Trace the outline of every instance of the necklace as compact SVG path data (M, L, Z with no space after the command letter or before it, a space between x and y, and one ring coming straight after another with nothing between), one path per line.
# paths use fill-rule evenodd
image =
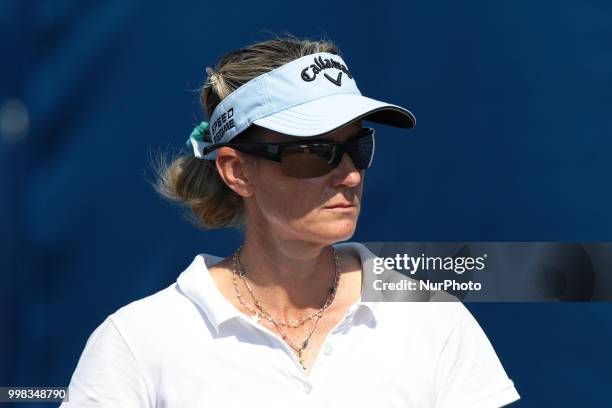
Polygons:
M260 302L256 299L253 291L247 280L244 277L246 273L240 262L239 253L242 248L242 246L234 253L233 260L233 269L234 273L233 280L235 290L240 303L243 307L256 315L255 318L263 317L271 323L296 328L302 325L307 321L319 316L326 309L330 306L334 299L338 284L339 278L339 261L336 251L332 248L335 267L335 275L333 285L329 290L328 297L322 308L307 316L297 319L291 319L284 321L275 319L268 313ZM241 278L245 284L253 300L257 310L249 305L245 304L237 287L237 277Z
M290 347L296 351L300 363L303 369L307 369L304 365L303 351L308 345L308 343L323 313L332 303L337 290L339 279L339 262L338 255L332 246L332 252L335 269L335 273L333 286L329 288L328 295L325 303L322 308L311 314L300 319L290 319L286 321L276 319L269 314L261 303L257 299L252 289L245 278L246 272L240 262L239 256L242 246L240 246L233 255L233 284L238 299L241 305L246 309L255 314L254 318L258 321L260 316L273 324L277 328L283 339ZM296 346L289 338L287 333L281 326L288 326L294 328L298 327L302 325L313 318L315 318L312 328L300 347ZM257 309L255 309L245 303L238 288L237 281L238 277L243 281L249 292Z

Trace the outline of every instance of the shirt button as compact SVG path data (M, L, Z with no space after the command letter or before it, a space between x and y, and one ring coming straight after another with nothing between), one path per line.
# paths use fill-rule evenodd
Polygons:
M312 390L312 385L308 383L305 383L304 386L304 391L306 394L310 394Z
M330 345L326 345L324 348L324 354L329 355L331 355L333 351L333 347Z

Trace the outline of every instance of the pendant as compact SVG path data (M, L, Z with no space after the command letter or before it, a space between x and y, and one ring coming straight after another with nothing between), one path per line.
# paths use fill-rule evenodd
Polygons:
M260 316L259 313L256 313L251 319L253 320L251 321L258 322L260 320Z

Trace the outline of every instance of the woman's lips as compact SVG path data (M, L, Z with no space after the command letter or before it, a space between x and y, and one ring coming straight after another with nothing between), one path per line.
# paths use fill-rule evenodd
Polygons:
M338 203L340 204L335 204L328 206L324 207L324 209L329 210L331 210L341 212L349 212L356 208L356 205L355 205L351 203Z

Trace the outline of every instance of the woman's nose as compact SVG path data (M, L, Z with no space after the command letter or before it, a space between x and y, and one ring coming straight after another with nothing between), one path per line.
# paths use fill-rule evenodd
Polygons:
M340 163L336 169L332 172L334 185L344 185L350 187L358 186L362 179L362 170L358 169L354 164L352 160L347 153L344 153Z

